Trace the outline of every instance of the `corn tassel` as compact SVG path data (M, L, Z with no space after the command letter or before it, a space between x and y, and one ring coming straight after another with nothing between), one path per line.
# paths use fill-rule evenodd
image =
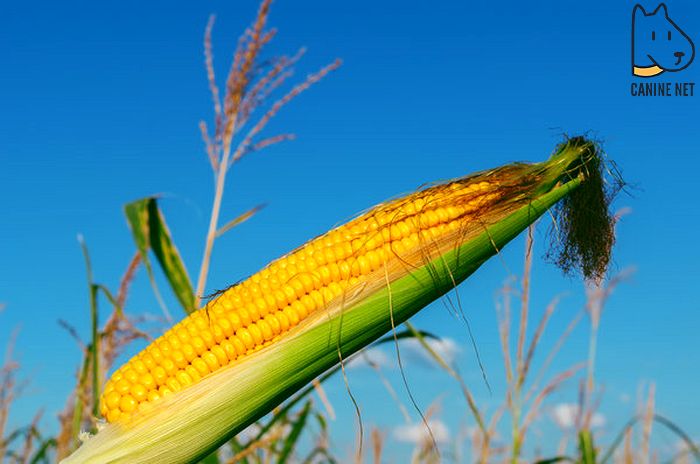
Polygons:
M213 451L252 422L259 419L315 377L388 332L472 274L482 264L556 203L590 183L602 190L599 152L594 145L579 138L561 145L549 161L537 164L513 164L432 187L375 207L359 217L315 239L224 292L171 329L117 371L107 383L101 402L101 412L110 423L62 462L160 462L178 463L193 462ZM598 223L599 234L608 238L567 247L569 261L578 259L587 276L600 278L607 264L612 243L611 220ZM582 199L560 213L585 222L585 214L571 211ZM574 238L578 225L566 216L568 239ZM607 196L599 197L598 209L606 209L602 217L609 219ZM572 257L572 248L582 256Z

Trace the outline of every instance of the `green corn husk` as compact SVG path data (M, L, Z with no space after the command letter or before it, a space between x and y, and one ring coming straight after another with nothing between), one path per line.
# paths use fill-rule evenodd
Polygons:
M586 278L600 279L604 276L613 240L612 220L608 211L610 196L605 191L601 155L596 145L580 137L561 144L548 161L536 164L512 164L499 170L515 188L495 212L484 212L489 221L470 229L453 242L444 244L428 260L423 253L415 265L407 267L395 263L376 276L372 284L353 289L271 345L203 379L196 384L157 402L153 408L128 422L109 424L62 462L66 464L81 463L188 463L203 458L327 370L390 331L472 274L483 263L551 208L558 204L559 237L558 246L561 252L558 262L565 270L580 268ZM476 180L496 171L471 176Z

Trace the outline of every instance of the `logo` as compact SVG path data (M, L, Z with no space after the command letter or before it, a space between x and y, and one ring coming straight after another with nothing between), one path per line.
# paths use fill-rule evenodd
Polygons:
M632 15L632 72L634 76L648 78L659 75L665 72L677 72L686 69L693 61L695 54L695 48L692 40L669 16L666 5L662 3L651 13L647 13L641 5L635 5Z

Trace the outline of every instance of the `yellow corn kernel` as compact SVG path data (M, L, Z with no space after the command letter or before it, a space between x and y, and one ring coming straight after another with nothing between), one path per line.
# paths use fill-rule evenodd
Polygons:
M229 338L232 343L238 356L238 357L243 355L246 353L246 349L245 345L240 338L235 335Z
M182 388L186 387L192 384L193 383L191 378L188 373L182 370L176 374L176 378L178 382Z
M199 381L202 377L195 367L192 366L194 365L189 365L184 371L192 381L194 383Z
M115 409L110 409L105 413L104 411L103 414L107 420L107 421L111 422L115 422L119 419L121 415L121 411L117 408L113 408Z
M266 341L272 339L273 335L272 329L270 325L267 321L267 317L266 315L266 319L262 320L257 323L262 333L263 339Z
M127 395L122 396L119 403L119 407L121 411L125 413L129 413L133 412L136 408L138 403L136 401L133 397L127 394Z
M228 358L225 352L221 346L220 345L216 345L212 347L211 351L215 356L220 366L221 365L226 365L228 362Z
M130 392L132 396L137 403L144 401L147 397L148 392L145 386L139 383L132 385Z
M237 355L236 350L233 344L230 340L225 340L221 343L221 347L224 351L229 361L232 361L236 359Z
M139 378L139 384L143 385L148 391L155 389L156 383L154 378L152 374L148 373L143 373Z
M251 350L255 345L253 338L250 333L247 329L240 329L242 330L238 331L236 335L239 337L246 347L246 350Z
M112 391L108 393L110 394L105 395L104 400L104 404L107 408L108 410L111 409L117 408L119 404L121 399L121 395L116 391Z

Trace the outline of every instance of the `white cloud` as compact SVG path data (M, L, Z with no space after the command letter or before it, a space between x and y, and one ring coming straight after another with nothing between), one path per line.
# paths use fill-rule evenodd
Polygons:
M580 410L579 405L572 403L559 403L552 408L551 415L553 422L562 428L573 428L576 426ZM592 416L590 426L592 428L599 428L604 427L606 423L606 419L604 415L596 412Z
M461 431L461 434L466 438L473 440L476 438L481 436L481 432L478 426L474 425L470 425L472 426L468 426L464 427Z
M606 419L604 415L597 412L593 414L591 421L591 428L600 428L604 427L606 423Z
M399 366L396 358L395 347L393 346L375 347L365 350L350 358L346 366L347 369L356 369L369 367L375 365L382 368ZM409 364L419 365L425 367L432 368L436 366L436 362L421 343L416 339L399 340L399 349L404 365ZM461 347L451 338L433 339L426 338L425 340L429 347L444 360L451 365L461 351Z
M552 419L560 428L573 428L576 422L579 410L578 405L569 403L561 403L554 406L551 412Z
M412 361L427 367L434 367L436 363L434 359L421 343L419 340L413 339L400 342L400 347L401 353L408 361ZM445 361L451 365L461 350L457 342L452 339L448 338L437 339L425 338L426 343L434 351Z
M430 433L423 422L418 423L398 426L393 429L393 437L398 441L418 445L431 441ZM450 436L448 427L441 420L435 419L430 419L428 424L434 438L437 443L445 443L449 441Z
M685 454L690 457L691 449L688 445L688 443L681 439L678 439L671 448L672 448L674 454Z
M346 369L356 369L374 366L377 366L383 368L391 365L392 361L388 354L383 350L378 347L362 350L361 352L353 356L346 365Z

